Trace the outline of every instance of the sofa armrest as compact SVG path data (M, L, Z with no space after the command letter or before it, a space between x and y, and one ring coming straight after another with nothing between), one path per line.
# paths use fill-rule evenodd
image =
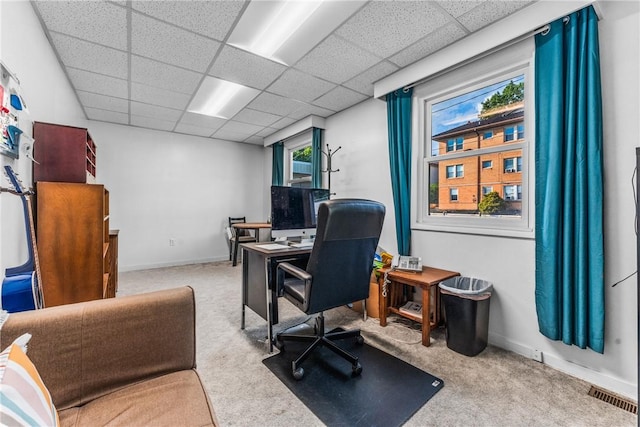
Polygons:
M0 347L4 348L26 331L32 334L28 349L28 354L49 390L56 406L60 410L81 405L127 385L171 372L195 368L195 305L193 289L188 286L174 289L129 296L85 302L11 314L2 327L0 338Z

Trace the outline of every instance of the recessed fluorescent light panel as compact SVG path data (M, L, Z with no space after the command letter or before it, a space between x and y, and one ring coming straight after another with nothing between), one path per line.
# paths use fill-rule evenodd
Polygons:
M204 115L228 119L235 115L260 93L258 90L220 79L210 76L206 76L192 101L189 106L188 111Z
M229 44L275 61L288 65L293 64L329 34L365 3L361 1L288 0L287 0L282 1L251 1L228 40Z

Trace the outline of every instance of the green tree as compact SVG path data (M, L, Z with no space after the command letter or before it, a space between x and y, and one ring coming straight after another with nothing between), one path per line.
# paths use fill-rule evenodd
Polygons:
M481 114L498 107L504 106L524 100L524 81L516 84L512 81L507 84L503 90L494 94L488 99L480 104L482 105Z
M434 204L438 204L439 200L439 188L438 183L431 183L429 187L429 203Z
M478 205L478 209L481 214L493 214L498 213L504 209L506 203L495 190L485 195L482 199Z
M294 151L293 156L293 160L297 161L310 162L311 162L312 151L312 147L310 145L299 150Z

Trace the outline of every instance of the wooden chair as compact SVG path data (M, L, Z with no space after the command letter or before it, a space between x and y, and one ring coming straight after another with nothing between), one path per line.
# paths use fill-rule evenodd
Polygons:
M229 247L229 260L231 261L233 257L237 258L237 253L234 253L235 244L237 239L238 244L240 243L253 242L257 242L257 236L253 236L249 230L239 230L233 227L233 224L242 223L246 223L246 217L229 217L229 224L226 231L228 239Z

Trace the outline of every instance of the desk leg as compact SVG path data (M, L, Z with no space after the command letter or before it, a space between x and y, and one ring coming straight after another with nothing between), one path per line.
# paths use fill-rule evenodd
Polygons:
M273 352L273 330L272 307L273 302L272 299L272 292L269 285L269 271L270 259L265 257L265 283L267 310L266 309L267 325L267 330L268 350L269 354Z
M429 287L422 288L422 298L423 302L422 313L422 346L430 346L430 333L431 329L430 318L430 291Z
M243 263L242 289L242 297L241 326L241 330L245 330L245 306L247 302L248 278L248 263Z

